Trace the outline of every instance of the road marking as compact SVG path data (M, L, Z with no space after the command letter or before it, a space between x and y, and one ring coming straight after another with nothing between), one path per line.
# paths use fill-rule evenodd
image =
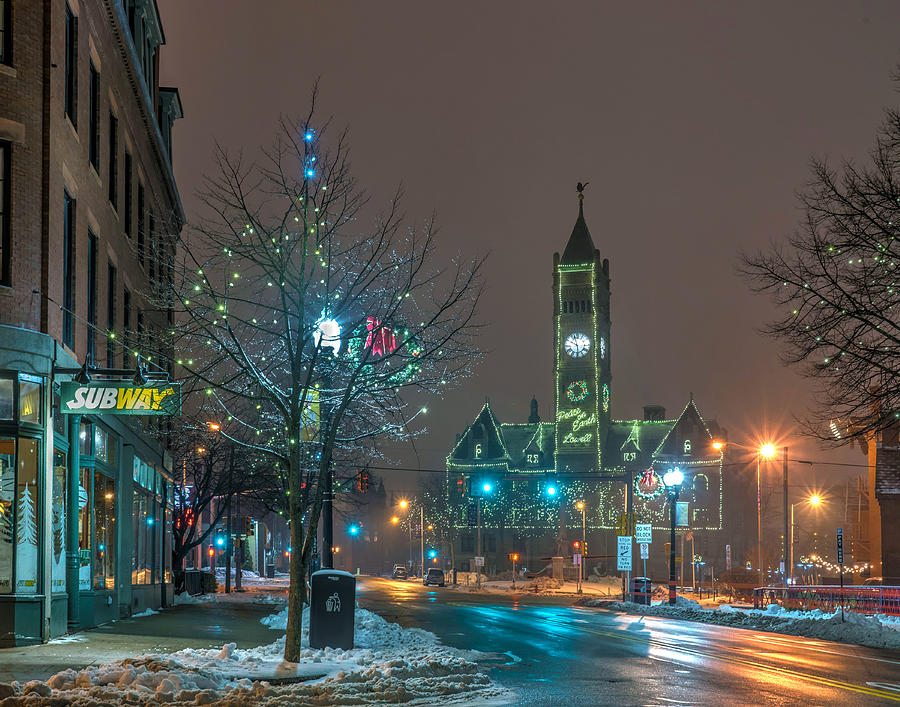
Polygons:
M687 648L682 645L668 643L659 639L650 637L646 638L638 636L584 628L583 630L598 635L645 644L676 652L691 654L712 660L716 660L790 677L798 678L818 684L883 698L894 701L900 702L900 692L886 691L879 689L856 685L833 679L801 672L791 669L768 665L760 662L734 657L706 653L697 649ZM547 619L547 623L563 626L566 625Z

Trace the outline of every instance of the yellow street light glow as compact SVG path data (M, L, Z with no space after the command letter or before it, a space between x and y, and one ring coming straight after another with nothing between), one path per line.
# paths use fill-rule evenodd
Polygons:
M404 509L408 508L409 503L408 501L404 499L399 502L400 507Z
M399 517L395 516L394 515L391 519L391 521L394 525L395 524L399 523Z
M713 442L712 446L716 451L720 451L724 446L723 442L717 440Z
M775 446L770 443L766 443L761 446L760 450L760 454L767 459L773 457L775 454Z
M815 505L819 505L822 501L821 497L817 495L812 495L809 500L810 504Z
M583 510L585 506L584 502L582 501L578 501L576 504L576 508L579 510Z

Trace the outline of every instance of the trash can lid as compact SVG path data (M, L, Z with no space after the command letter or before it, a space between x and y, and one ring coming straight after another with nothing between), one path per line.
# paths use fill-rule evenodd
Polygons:
M341 570L329 569L323 569L312 573L313 578L318 575L340 576L355 577L352 573L345 571Z

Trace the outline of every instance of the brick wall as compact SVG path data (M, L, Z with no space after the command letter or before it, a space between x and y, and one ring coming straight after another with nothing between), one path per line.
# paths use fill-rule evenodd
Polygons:
M89 227L98 238L97 279L97 310L96 363L106 366L107 265L110 261L118 270L115 299L117 341L122 341L123 288L129 288L133 309L147 308L141 294L149 289L147 272L139 263L136 250L138 184L145 186L146 206L161 233L178 234L183 216L148 96L156 96L155 87L146 92L139 69L131 63L129 29L120 20L118 0L70 0L70 6L78 21L76 128L64 113L66 0L18 0L13 2L13 67L0 67L0 140L13 133L25 136L12 143L12 279L10 288L0 288L0 323L39 329L61 341L63 320L59 305L63 303L63 190L76 199L74 355L83 361L87 344L87 247ZM89 68L91 60L99 73L99 157L97 170L89 161ZM118 209L109 202L109 116L111 110L118 120L117 181ZM125 237L125 147L132 156L132 239ZM165 327L165 316L147 312L145 321L160 328ZM121 365L122 349L116 344L113 365ZM45 322L40 315L42 298L46 306ZM136 326L137 316L131 313L132 328ZM149 214L143 221L149 227Z

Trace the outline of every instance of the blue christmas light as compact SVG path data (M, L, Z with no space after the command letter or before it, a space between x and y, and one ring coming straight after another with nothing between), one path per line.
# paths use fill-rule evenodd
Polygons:
M311 178L312 177L314 176L314 170L310 169L309 168L306 172L306 176Z
M308 141L312 141L313 137L313 135L312 131L307 131L304 137L305 141L310 142Z

